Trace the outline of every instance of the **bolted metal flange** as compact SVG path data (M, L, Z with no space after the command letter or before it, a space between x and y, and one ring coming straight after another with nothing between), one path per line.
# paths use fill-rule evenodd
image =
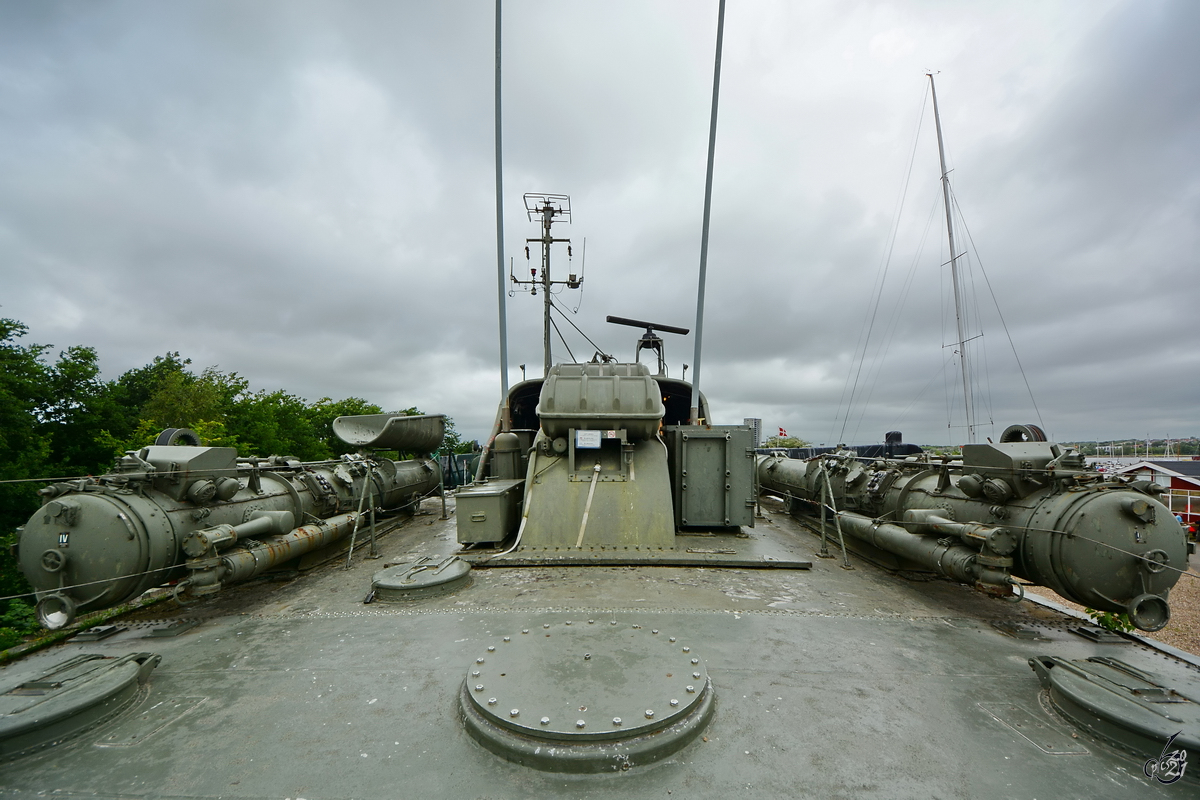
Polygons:
M563 619L541 623L546 637L502 637L503 647L483 642L486 658L480 656L470 670L459 699L462 717L469 733L487 748L509 760L540 769L563 772L595 772L624 769L659 759L685 746L709 722L715 706L711 686L699 656L640 625L616 624L589 627L580 620ZM497 697L486 704L473 688L477 680Z

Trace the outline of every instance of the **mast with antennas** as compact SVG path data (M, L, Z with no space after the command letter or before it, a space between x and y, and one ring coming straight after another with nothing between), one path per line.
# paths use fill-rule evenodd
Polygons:
M523 197L530 221L540 220L542 227L542 237L526 239L526 258L530 258L529 243L540 243L542 247L541 270L531 267L529 279L519 279L510 271L510 279L513 285L530 287L530 293L536 295L540 286L543 295L544 315L544 375L548 375L551 365L551 286L564 285L572 289L579 288L583 281L583 276L571 273L565 281L551 280L551 246L556 243L567 243L568 257L572 255L569 238L554 238L551 232L552 225L558 221L571 221L570 196L557 194L526 193Z

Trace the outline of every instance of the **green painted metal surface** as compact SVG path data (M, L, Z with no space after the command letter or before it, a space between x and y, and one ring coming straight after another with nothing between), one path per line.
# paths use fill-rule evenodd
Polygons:
M445 434L445 415L416 415L408 416L386 413L384 414L343 416L336 418L332 424L333 432L344 442L367 449L394 450L406 453L431 454L440 447Z
M625 447L618 439L603 440L600 449L575 451L577 475L573 478L570 468L570 453L560 454L535 446L526 479L526 512L528 516L521 542L521 551L590 548L617 548L668 549L674 547L675 530L665 445L657 439L634 442Z
M1074 724L1103 740L1136 755L1150 753L1144 772L1149 777L1156 777L1160 770L1159 759L1169 760L1162 783L1182 781L1195 787L1200 781L1200 773L1186 771L1186 764L1200 762L1200 695L1196 695L1194 684L1185 684L1180 688L1169 678L1134 667L1117 657L1101 656L1075 660L1044 656L1030 659L1030 665L1040 680L1054 709ZM1163 753L1155 753L1161 744Z
M633 440L649 439L655 435L664 414L664 407L657 384L646 366L638 363L629 364L589 363L585 364L559 364L551 368L542 388L537 410L543 430L550 439L569 436L571 431L579 429L596 430L626 429Z
M715 706L714 693L699 652L668 631L639 624L566 613L539 626L515 628L478 650L464 680L459 702L468 733L487 749L512 762L548 771L594 773L624 771L665 758L689 744L710 722Z
M35 677L21 676L15 671L0 681L0 759L10 758L64 741L89 727L117 714L128 705L136 701L138 692L160 660L159 656L145 652L116 657L94 655L77 655L44 671Z
M744 426L669 426L664 432L669 455L676 523L679 527L753 526L757 494L756 466L751 429Z
M485 482L464 486L456 492L457 516L457 541L463 543L501 542L515 532L521 508L524 485L523 479L490 479Z
M961 462L914 456L906 460L860 460L846 450L805 461L774 456L759 456L759 481L764 488L792 500L792 510L815 519L828 515L831 535L839 532L898 557L908 565L938 572L1003 595L1013 594L1014 577L1044 586L1085 607L1130 615L1133 624L1144 630L1160 630L1169 620L1168 596L1189 559L1183 529L1159 498L1161 488L1088 469L1080 455L1069 446L1045 442L966 445Z
M61 645L2 669L0 676L38 675L47 667L80 653L119 655L151 649L163 656L140 703L119 717L56 746L0 765L0 793L20 797L49 793L112 797L666 797L795 796L877 798L1186 797L1190 788L1160 784L1142 773L1142 763L1160 753L1128 754L1095 739L1050 708L1027 660L1051 655L1067 659L1112 655L1179 688L1195 685L1198 668L1139 644L1105 645L1070 633L1078 621L1028 603L1010 604L946 582L907 582L860 561L851 573L826 560L815 560L812 571L657 567L552 567L475 570L473 584L458 592L401 605L361 604L378 562L357 558L349 570L333 564L286 584L247 584L174 612L162 606L124 622L124 630L99 642ZM607 775L566 776L510 762L477 743L463 725L457 699L472 663L505 636L569 619L632 626L687 640L701 657L718 699L710 723L692 742L653 764ZM454 522L438 520L439 504L427 500L426 511L380 541L385 559L393 561L454 550ZM798 558L813 553L818 540L768 502L768 516L748 534ZM146 647L147 624L178 618L201 619L199 627ZM1014 639L990 625L1005 620L1038 630L1041 640Z
M470 579L470 564L456 556L422 556L411 561L388 567L376 573L372 578L372 591L369 602L409 602L416 599L442 594L462 588Z

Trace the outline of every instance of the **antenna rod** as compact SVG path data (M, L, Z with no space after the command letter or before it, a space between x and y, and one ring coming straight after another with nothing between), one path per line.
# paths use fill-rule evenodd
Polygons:
M503 188L502 149L501 76L501 8L502 0L496 0L495 19L495 140L497 261L499 339L500 343L500 369L502 389L502 399L507 397L509 388L507 371L508 367L506 305L506 293L503 258L504 254Z
M544 366L543 375L547 378L551 364L551 339L550 335L551 321L550 313L551 303L550 259L552 238L551 229L554 212L548 201L542 210L543 218L543 242L542 275L544 311Z
M713 88L704 207L703 212L702 237L697 300L696 329L690 421L695 425L700 424L699 411L701 357L709 230L719 91L721 59L723 39L723 24L725 9L725 0L720 0L719 7L716 43Z
M949 182L944 151L942 132L934 82L934 73L928 72L930 81L942 176L942 183L950 257L950 262L955 305L959 357L963 383L968 442L975 443L975 429L972 398L970 393L968 363L963 325L963 316L952 219L952 209L949 193Z

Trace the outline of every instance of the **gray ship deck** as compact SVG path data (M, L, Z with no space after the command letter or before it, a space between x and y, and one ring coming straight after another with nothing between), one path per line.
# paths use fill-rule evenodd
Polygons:
M1142 776L1141 763L1159 753L1123 754L1086 736L1048 710L1028 658L1112 656L1174 679L1196 681L1200 669L1136 643L1099 644L1068 631L1079 621L1028 602L1006 604L945 581L910 581L852 557L856 569L842 570L840 561L816 558L817 540L774 504L749 535L768 552L812 562L811 570L664 566L516 566L473 570L470 585L440 597L401 603L363 605L373 572L408 555L455 551L454 520L440 521L436 504L427 500L426 511L380 541L384 559L327 564L293 581L235 587L210 600L175 611L162 604L123 621L124 631L95 643L66 642L0 671L5 684L81 653L116 655L148 650L163 656L135 710L58 744L0 765L0 792L12 796L308 798L394 797L598 797L1109 798L1194 796L1194 782L1160 786ZM461 724L456 698L477 652L498 636L565 620L644 625L687 641L703 660L716 691L716 713L702 737L659 763L607 775L560 775L511 764L476 744ZM152 624L179 618L202 620L199 625L176 637L145 638ZM1023 638L1001 632L1004 626L1023 629Z

